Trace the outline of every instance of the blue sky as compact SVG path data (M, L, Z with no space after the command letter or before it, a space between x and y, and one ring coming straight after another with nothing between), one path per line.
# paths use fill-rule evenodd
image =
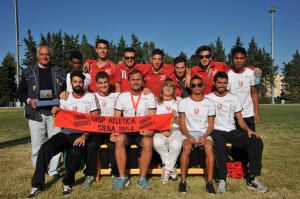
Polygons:
M212 0L208 1L194 0L164 0L159 1L139 0L129 0L125 1L117 0L104 1L96 0L83 1L77 0L54 0L50 1L40 0L18 0L19 16L19 33L22 44L20 51L20 59L22 59L25 52L23 38L27 36L27 30L31 29L34 40L38 42L40 38L40 33L46 35L47 32L57 32L61 30L69 34L85 34L92 45L97 35L117 44L122 34L129 45L131 41L131 34L134 33L142 43L151 41L155 42L157 48L163 48L170 56L176 56L182 51L190 57L199 46L215 42L219 35L227 54L236 41L237 35L241 37L244 47L248 48L248 44L253 36L259 48L264 48L271 53L271 15L267 12L268 8L273 5L278 7L274 20L274 56L275 62L279 67L283 67L283 62L288 63L298 48L300 50L300 10L300 0L227 0ZM1 0L0 13L0 61L2 61L8 51L16 54L15 33L14 0Z

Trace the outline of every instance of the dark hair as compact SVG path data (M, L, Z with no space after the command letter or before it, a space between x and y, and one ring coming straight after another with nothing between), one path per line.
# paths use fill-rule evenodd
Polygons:
M71 82L74 76L75 78L75 76L81 78L84 82L85 78L85 75L81 72L83 71L78 70L74 70L76 71L71 72L70 76Z
M220 78L224 79L224 78L228 80L228 76L226 72L217 72L214 77L214 82L216 82L218 78Z
M128 76L128 80L130 80L130 77L135 74L140 73L142 76L142 80L144 81L143 77L144 79L143 74L140 70L133 70L129 72Z
M80 59L82 62L83 57L80 51L76 50L74 50L70 53L69 60L72 61L72 59L76 58L74 59Z
M107 40L103 39L99 39L96 43L96 49L99 43L100 44L101 43L106 45L109 50L109 42Z
M174 60L174 66L179 63L184 62L186 64L187 61L185 57L181 55L179 56L177 56Z
M241 47L242 46L239 46L235 47L235 48L231 50L231 54L232 58L236 55L234 54L240 53L244 55L245 56L246 56L246 52L245 48Z
M108 78L106 79L110 80L109 75L105 72L101 71L103 72L98 72L96 75L96 82L97 82L99 78Z
M125 47L124 54L127 52L131 53L135 53L136 55L136 53L135 49L131 47L127 47L126 49Z
M199 57L200 52L205 51L209 51L211 55L211 48L209 46L205 45L204 46L200 46L195 52L196 57L200 58Z
M152 52L152 57L155 55L161 55L163 59L164 56L164 52L161 50L157 48L158 49L154 49Z
M200 76L195 75L195 76L192 77L190 81L190 84L193 80L197 79L201 80L202 84L203 82Z

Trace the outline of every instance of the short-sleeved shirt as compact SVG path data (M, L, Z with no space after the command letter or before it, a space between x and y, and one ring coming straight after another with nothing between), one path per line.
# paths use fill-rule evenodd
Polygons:
M114 116L114 111L116 100L119 94L120 93L111 93L106 96L103 96L98 93L94 93L98 100L99 106L101 110L101 116Z
M107 60L107 63L103 66L100 68L98 68L97 63L96 61L92 63L91 62L89 73L91 77L90 91L97 92L99 91L99 89L96 84L96 74L99 72L105 72L109 75L111 84L110 89L111 87L111 92L114 92L115 90L115 83L121 83L121 70L120 66L114 63L109 60Z
M179 97L177 97L177 100L171 99L173 100L164 100L162 104L157 104L157 108L156 115L162 114L173 113L174 110L176 112L176 116L178 116L178 103L181 98ZM174 122L173 122L172 126L172 130L179 129L179 125Z
M184 113L186 117L186 123L187 129L189 132L194 131L202 131L200 132L206 131L206 130L208 126L208 117L213 116L215 116L215 106L213 102L211 100L204 98L200 101L196 101L191 98L190 96L179 101L178 106L178 112L180 113Z
M160 88L163 82L166 78L170 78L174 81L176 88L176 94L177 96L181 96L181 91L178 83L174 74L174 68L172 65L164 64L161 69L161 70L156 73L152 67L151 70L147 74L144 79L146 84L146 87L150 89L150 90L156 97L159 96L160 92Z
M214 129L228 132L232 130L236 129L235 123L234 119L235 113L240 112L242 111L242 107L239 99L238 96L234 95L235 94L228 93L224 96L218 96L218 95L214 93L210 93L210 94L204 96L207 98L214 102L214 103L216 107L216 115L214 123Z
M86 90L86 92L89 88L91 81L91 77L89 73L82 73L85 75L84 86L84 90ZM73 89L71 83L70 74L72 73L68 73L66 79L67 90L69 93L73 92Z
M132 95L133 99L133 102L132 100L130 91L126 91L128 92L122 92L118 97L116 101L115 109L121 111L123 111L123 116L127 117L134 116L145 116L149 115L149 110L153 109L156 110L156 103L154 95L151 93L145 96L143 92L142 91L141 95ZM137 103L137 109L134 108L134 104L132 103ZM139 96L140 98L139 102L138 103Z
M73 92L69 94L67 100L60 100L60 108L63 109L77 112L82 113L90 114L93 111L99 110L98 102L95 95L94 94L89 92L85 92L85 93L82 97L78 98L74 97L74 96ZM82 131L75 130L71 129L64 128L63 127L62 132L67 134L70 133L82 133Z
M254 108L253 101L251 95L251 87L256 85L255 84L254 79L254 74L253 70L245 67L241 73L237 73L232 70L228 70L228 88L229 92L234 94L238 96L240 100L241 104L243 108L242 113L243 118L251 117L254 116Z
M205 88L203 94L208 94L212 92L213 86L214 77L217 72L226 72L231 69L228 66L222 62L220 62L210 61L210 68L212 68L211 71L210 76L207 80L207 77L209 72L209 68L207 71L202 69L200 66L196 66L192 67L191 72L191 76L197 75L197 76L201 77L202 81L205 86Z
M151 69L152 68L151 65L147 64L136 64L131 68L129 69L125 64L121 64L120 66L122 71L121 72L121 90L122 92L129 91L130 89L130 87L128 79L128 74L133 70L137 70L141 71L144 77Z

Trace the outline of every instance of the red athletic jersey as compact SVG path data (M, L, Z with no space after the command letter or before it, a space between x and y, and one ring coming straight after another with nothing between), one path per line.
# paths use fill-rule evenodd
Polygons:
M164 64L160 71L158 73L154 73L154 69L152 68L151 69L147 74L144 79L145 79L146 87L150 89L150 90L154 95L155 97L159 96L160 92L160 88L163 82L166 78L170 78L174 81L176 88L176 94L177 96L181 96L181 90L177 81L176 82L176 77L174 74L174 67L171 65ZM153 67L151 65L149 66Z
M124 92L130 90L130 84L129 86L128 76L129 72L133 70L137 70L141 71L144 77L146 76L146 75L151 69L152 68L151 65L147 64L136 64L131 68L129 69L124 63L120 65L121 69L121 91Z
M114 92L115 90L115 83L121 83L121 70L120 66L114 63L109 60L107 60L107 63L103 66L100 68L98 68L97 63L98 62L93 62L90 64L90 68L89 73L91 76L91 81L90 90L94 92L98 92L99 90L99 89L96 85L96 74L99 72L106 72L109 76L111 85L110 90Z
M197 76L201 77L203 83L205 87L204 90L204 95L212 92L213 86L214 77L217 72L226 72L230 69L229 66L228 66L222 62L218 62L212 61L210 63L210 68L212 68L210 75L211 76L207 79L208 74L209 70L207 71L203 70L200 66L196 66L192 67L191 72L191 76L197 75Z

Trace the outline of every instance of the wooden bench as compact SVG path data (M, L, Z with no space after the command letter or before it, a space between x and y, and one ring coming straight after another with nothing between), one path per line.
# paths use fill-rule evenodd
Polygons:
M110 175L111 171L111 169L110 168L106 169L102 169L101 166L99 158L101 154L101 149L106 149L109 147L105 144L104 144L100 146L100 148L98 156L98 172L96 177L96 181L99 181L102 175ZM204 173L204 169L202 168L189 168L188 170L188 174L194 174L203 175ZM156 175L161 175L162 169L160 168L154 168L148 170L147 174ZM134 175L138 175L140 171L139 168L131 168L133 169L128 169L125 171L129 174ZM131 149L137 149L137 146L135 145L131 145ZM177 171L178 174L181 174L180 168L178 168ZM230 149L231 145L232 144L226 144Z

